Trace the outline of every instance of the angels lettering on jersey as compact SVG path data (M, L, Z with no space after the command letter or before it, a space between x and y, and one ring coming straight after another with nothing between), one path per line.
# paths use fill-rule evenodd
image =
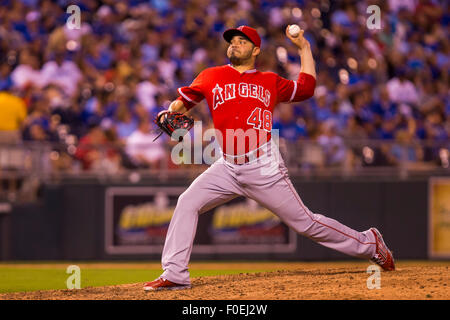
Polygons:
M219 143L226 154L228 142L227 132L244 132L245 150L247 152L262 145L260 141L270 141L273 119L272 114L276 105L280 103L288 103L301 101L313 96L315 85L315 78L310 75L301 72L297 81L286 79L272 72L261 72L255 69L241 72L229 65L206 68L199 74L189 86L177 88L180 96L176 99L182 101L185 108L189 110L205 98L216 130L221 133L223 138ZM266 135L268 139L260 139L259 134ZM242 154L236 150L228 154ZM255 139L250 137L250 135L258 137ZM234 140L234 136L229 138Z
M226 101L236 99L237 96L244 98L253 98L258 100L263 103L268 108L270 104L270 92L261 85L251 84L240 82L242 83L237 84L237 91L236 88L236 83L232 83L226 84L222 87L217 83L212 90L213 96L213 110L214 110Z

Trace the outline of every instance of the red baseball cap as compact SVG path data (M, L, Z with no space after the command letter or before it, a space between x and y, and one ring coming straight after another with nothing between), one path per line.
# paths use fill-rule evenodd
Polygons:
M253 28L246 26L239 26L238 28L234 28L226 30L223 34L224 39L228 42L230 43L233 36L237 35L241 35L249 39L256 47L260 47L261 43L261 39L256 30Z

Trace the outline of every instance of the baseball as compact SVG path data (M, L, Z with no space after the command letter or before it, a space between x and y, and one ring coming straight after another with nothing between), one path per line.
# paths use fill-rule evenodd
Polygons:
M293 37L297 37L299 34L301 29L300 28L298 25L294 24L295 25L291 25L288 30L289 34Z

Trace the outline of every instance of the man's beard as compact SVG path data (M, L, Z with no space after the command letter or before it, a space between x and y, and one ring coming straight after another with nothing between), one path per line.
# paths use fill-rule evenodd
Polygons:
M232 53L229 58L230 61L233 66L238 66L248 64L248 62L250 59L252 55L250 52L247 56L241 57L237 57Z

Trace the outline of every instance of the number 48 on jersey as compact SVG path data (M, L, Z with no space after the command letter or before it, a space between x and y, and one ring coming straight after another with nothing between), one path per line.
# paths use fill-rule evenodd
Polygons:
M254 129L264 130L268 132L270 132L272 128L272 113L268 110L260 110L262 109L258 107L253 110L253 111L247 120L247 124L252 125Z

